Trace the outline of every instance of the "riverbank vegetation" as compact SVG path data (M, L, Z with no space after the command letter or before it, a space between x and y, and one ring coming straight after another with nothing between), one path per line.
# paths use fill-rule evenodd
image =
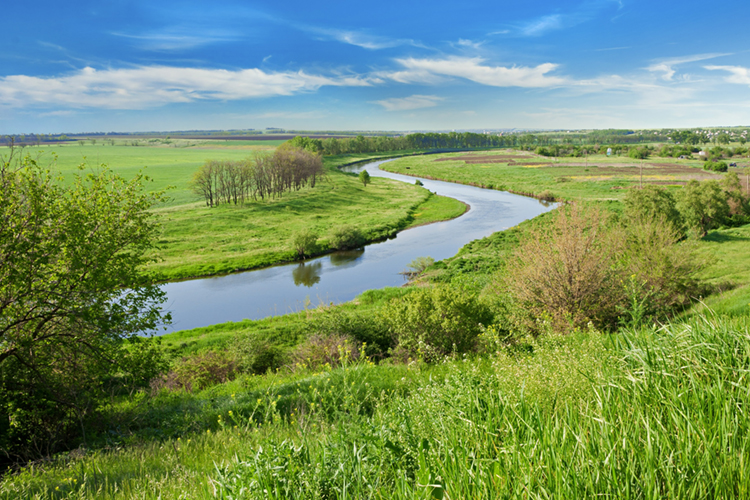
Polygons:
M150 255L157 259L146 268L161 281L227 273L271 265L297 259L297 253L292 244L292 235L305 227L319 235L311 255L331 251L330 241L336 227L350 226L359 230L363 243L395 236L398 231L417 225L457 217L467 209L462 202L433 195L421 187L377 178L365 188L356 176L338 171L337 166L379 157L369 153L326 157L321 164L320 159L308 154L304 165L318 165L307 178L317 180L305 187L295 184L295 176L281 175L277 183L253 183L256 199L248 191L245 203L240 203L242 189L249 187L249 183L229 182L228 176L219 176L220 165L242 166L256 158L269 164L291 165L296 154L292 148L282 148L278 162L267 160L274 158L273 151L279 142L248 141L251 145L202 143L198 146L182 148L93 145L73 145L23 149L23 154L28 154L43 165L49 164L66 179L72 179L81 166L85 171L97 173L103 163L123 177L134 176L143 169L150 178L149 188L158 191L166 190L166 197L152 208L159 216L162 230L157 249ZM219 198L232 201L208 209L205 196L210 192L208 205L216 205ZM288 186L287 177L294 189L281 195L279 188ZM259 187L266 196L259 196ZM206 175L210 169L215 175Z
M457 155L401 159L388 165L409 173L539 194L559 185L554 197L576 203L464 246L456 257L424 267L413 287L368 291L347 305L310 307L288 316L214 326L166 335L160 345L169 365L145 390L113 398L99 409L100 419L85 422L88 434L69 441L72 452L26 466L3 478L0 498L179 498L187 493L194 498L409 498L586 497L663 498L743 497L750 493L750 481L744 472L750 444L745 408L750 386L744 369L750 360L750 254L750 225L743 224L748 198L731 176L705 172L699 159L660 185L644 178L645 189L627 189L641 184L640 173L610 163L612 173L588 178L585 164L568 166L568 181L556 182L555 163L527 153L502 152L455 159ZM360 192L377 189L378 180L364 188L354 175L346 176ZM720 208L705 219L695 212L712 204ZM613 182L623 189L603 188Z

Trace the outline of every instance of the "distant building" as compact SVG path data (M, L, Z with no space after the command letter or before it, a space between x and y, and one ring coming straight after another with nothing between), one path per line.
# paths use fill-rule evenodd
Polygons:
M705 151L701 151L697 154L699 154L699 156L701 156L705 157L707 155Z

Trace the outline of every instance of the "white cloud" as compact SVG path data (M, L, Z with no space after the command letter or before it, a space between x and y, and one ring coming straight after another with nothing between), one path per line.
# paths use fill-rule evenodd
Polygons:
M705 69L710 70L715 70L726 71L731 74L725 78L728 83L744 84L750 85L750 68L747 68L739 66L719 66L713 65L711 66L705 66Z
M376 101L376 103L381 105L388 111L398 111L411 110L431 107L435 107L444 98L432 95L414 95L404 98L393 98Z
M558 86L568 83L566 79L547 75L559 66L552 63L546 63L533 67L516 66L510 67L483 65L484 60L479 58L449 57L444 59L422 59L410 58L397 60L405 69L401 71L382 73L378 75L403 83L436 83L445 77L464 78L485 85L499 87L551 87Z
M330 29L307 26L302 25L300 29L309 32L344 43L356 46L370 50L378 50L407 45L419 47L424 47L411 39L394 39L350 30Z
M662 73L661 78L666 81L671 81L676 71L673 67L683 64L716 58L729 55L732 55L728 53L707 53L668 59L658 61L645 68L647 71L658 73Z
M241 37L238 33L225 30L218 30L210 31L203 29L170 28L161 32L157 32L137 34L130 34L118 32L113 32L112 35L132 40L138 48L145 50L160 51L177 51L190 49L209 44L239 40Z
M543 34L548 31L560 29L564 27L563 18L560 14L549 15L543 16L528 23L523 26L520 31L524 36L538 36Z
M367 86L372 84L367 79L357 76L324 76L307 74L303 71L293 72L268 72L258 69L249 69L233 71L217 69L184 68L161 66L143 66L138 68L98 70L88 67L69 75L45 78L21 75L14 75L0 78L0 104L8 106L23 106L37 104L82 108L89 107L116 109L139 109L173 103L182 103L203 100L234 100L285 95L314 91L323 86Z

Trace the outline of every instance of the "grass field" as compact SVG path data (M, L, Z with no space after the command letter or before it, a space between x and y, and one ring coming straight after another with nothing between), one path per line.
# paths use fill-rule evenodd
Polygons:
M596 331L533 342L528 352L499 352L485 359L452 361L432 367L421 365L376 366L360 362L331 371L239 380L196 395L182 393L161 401L154 409L192 423L194 430L181 436L156 438L142 445L102 451L82 451L32 466L3 480L1 499L94 498L130 499L211 498L399 498L582 498L597 497L633 499L682 498L745 498L750 492L746 463L750 450L748 420L741 409L750 403L746 365L750 357L750 324L746 318L719 321L697 318L691 322L606 336Z
M729 291L708 298L668 324L604 333L589 329L564 336L551 333L435 364L351 361L338 368L283 370L260 376L247 374L202 390L145 392L113 402L103 410L109 423L89 438L96 447L80 449L25 468L0 480L0 499L116 498L397 498L744 498L750 496L747 462L750 452L750 422L744 409L750 404L750 227L716 229L694 245L705 265L698 276L706 282ZM626 167L609 165L611 178L589 174L595 166L535 166L521 157L511 163L469 163L426 156L400 159L387 167L400 172L451 179L539 194L549 186L560 186L556 196L592 201L617 211L623 188L641 182ZM165 335L161 344L176 360L208 350L226 351L236 338L258 338L289 349L311 335L311 319L325 309L259 320L225 324ZM554 214L546 215L465 245L457 255L432 267L426 279L492 293L489 285L531 225L547 223ZM385 183L362 188L355 177L339 174L321 192L332 199L350 193L332 212L346 211L347 203L362 203L363 196L388 196ZM232 241L232 227L252 223L234 212L257 209L225 207L199 212L198 207L170 206L157 209L167 215L191 210L217 218L204 227ZM336 309L371 319L388 300L411 293L416 286L368 292ZM406 226L451 216L464 209L433 195L407 213ZM300 192L269 204L263 216L284 225L312 209ZM699 167L655 166L659 181L677 186L691 175L708 176ZM170 221L187 239L199 216L185 218L184 227Z
M397 173L451 181L538 196L547 193L564 200L617 200L622 198L627 188L638 185L641 181L645 184L653 183L677 190L689 180L720 179L720 174L703 171L703 162L696 160L679 160L668 158L656 158L643 161L641 170L641 161L623 157L608 157L604 155L592 155L587 158L564 158L555 160L524 152L502 150L470 153L455 153L446 155L409 157L390 162L382 167L386 170Z
M155 191L166 190L169 201L155 208L162 225L157 262L148 268L167 280L228 273L294 260L295 254L290 244L291 234L301 229L312 229L318 233L321 252L328 248L327 238L334 228L346 225L357 227L369 242L392 236L398 231L416 225L457 217L465 211L465 205L455 200L432 196L425 188L380 178L374 179L365 189L355 176L339 172L335 166L380 156L364 154L325 158L327 178L315 187L287 193L281 198L264 201L251 201L239 206L222 205L215 208L207 208L201 197L190 191L189 182L194 172L208 159L240 160L254 154L272 151L281 141L204 141L191 147L176 147L159 143L143 146L73 144L25 148L22 154L28 154L45 166L57 158L52 167L68 178L84 162L92 172L103 163L127 179L142 171L153 179L147 187Z

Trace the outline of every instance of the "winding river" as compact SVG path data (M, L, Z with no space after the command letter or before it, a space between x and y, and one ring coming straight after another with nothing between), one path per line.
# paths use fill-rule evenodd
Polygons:
M552 205L527 197L448 182L420 179L428 190L465 202L472 208L458 219L416 227L401 232L393 239L368 245L360 250L334 253L300 263L294 263L229 275L164 284L168 299L164 308L172 314L173 322L169 329L174 331L245 319L258 319L302 310L307 302L314 307L321 303L338 303L350 301L365 290L402 285L405 277L400 274L414 258L428 255L437 261L453 256L464 244L518 224L552 209ZM364 169L372 176L414 183L416 178L382 171L378 166L388 160L350 167L345 170L356 173Z

